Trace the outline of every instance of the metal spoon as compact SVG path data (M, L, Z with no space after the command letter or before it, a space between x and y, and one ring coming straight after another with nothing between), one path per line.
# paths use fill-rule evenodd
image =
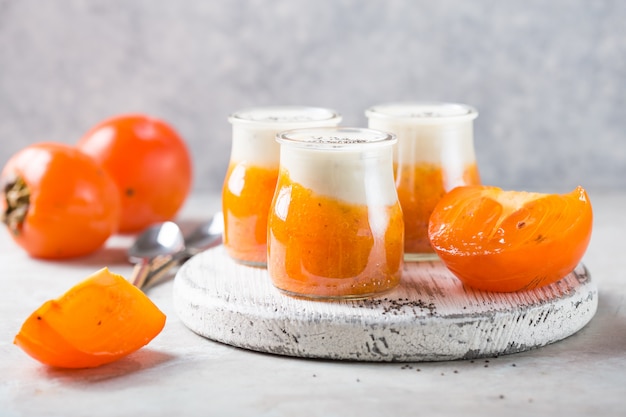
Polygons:
M185 246L183 250L177 253L172 254L168 260L151 270L147 277L143 288L148 288L162 281L168 271L175 266L184 263L193 256L203 251L222 243L223 226L224 226L222 213L218 212L208 221L200 225L190 233L184 237Z
M154 225L142 232L128 251L129 261L136 263L130 282L139 288L143 288L149 273L153 265L154 260L162 256L171 256L176 253L182 252L185 248L184 238L182 232L176 223L168 221Z

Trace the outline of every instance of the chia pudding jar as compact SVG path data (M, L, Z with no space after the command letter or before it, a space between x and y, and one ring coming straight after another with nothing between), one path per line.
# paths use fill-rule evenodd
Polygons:
M267 260L267 216L276 185L278 174L280 148L275 139L277 133L290 129L320 126L337 126L341 120L341 116L333 110L324 108L300 106L275 106L243 109L230 115L229 120L232 126L232 144L229 164L222 190L222 209L224 217L224 244L226 251L231 258L240 263L252 266L265 267Z
M428 238L428 226L429 218L435 206L444 194L457 186L481 184L474 150L473 131L473 121L478 115L476 109L468 105L452 103L390 103L370 107L365 113L368 119L368 127L394 133L398 141L394 151L394 170L395 184L404 215L405 229L405 261L437 260Z
M268 271L275 287L291 296L316 299L352 299L369 297L391 290L399 283L402 269L404 227L401 208L397 197L392 170L394 135L376 130L357 128L320 128L294 130L280 133L277 137L280 147L280 169L278 182L270 210L268 225Z

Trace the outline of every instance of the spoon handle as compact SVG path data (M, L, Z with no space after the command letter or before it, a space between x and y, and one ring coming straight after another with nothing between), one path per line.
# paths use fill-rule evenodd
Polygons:
M142 289L145 283L151 268L151 261L146 260L142 260L142 262L136 264L133 270L130 280L131 283L140 289Z
M142 289L147 289L159 283L167 276L167 272L175 266L183 264L194 255L210 248L222 244L222 239L221 235L217 235L209 242L204 245L200 248L189 248L169 256L169 259L165 260L159 264L153 266L148 274L142 287Z
M179 264L187 260L189 256L188 252L183 250L172 255L167 256L166 259L162 259L158 264L153 264L148 273L145 279L141 288L145 290L149 288L160 281L166 274L169 270Z

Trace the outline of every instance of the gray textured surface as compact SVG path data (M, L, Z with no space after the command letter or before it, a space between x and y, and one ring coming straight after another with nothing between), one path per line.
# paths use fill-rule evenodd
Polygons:
M507 188L528 188L567 191L579 183L591 189L626 187L626 2L568 0L515 2L445 0L436 2L403 0L377 1L342 0L334 1L258 1L70 0L0 0L0 164L29 143L46 140L74 143L91 125L111 115L129 111L145 111L170 121L187 140L195 158L195 191L219 190L229 155L230 129L225 117L232 111L249 105L300 104L334 107L344 115L344 125L365 125L364 108L382 101L417 99L457 101L475 105L481 113L476 122L476 150L484 181Z
M618 193L598 193L595 208L597 222L591 244L583 260L598 288L598 311L589 324L572 336L539 349L487 359L418 363L363 363L299 359L238 349L197 336L184 325L175 311L173 303L173 281L150 289L149 296L168 317L164 331L146 347L118 362L99 368L68 372L44 367L13 345L12 340L25 318L46 300L56 297L103 265L109 265L112 271L128 277L132 271L124 252L132 240L118 235L104 251L83 259L58 263L33 261L10 238L8 232L0 231L0 416L5 417L211 417L378 417L382 416L405 417L557 417L624 417L626 398L626 288L624 284L626 261L623 251L626 224L623 220L626 192ZM209 194L192 197L181 216L190 227L220 206Z

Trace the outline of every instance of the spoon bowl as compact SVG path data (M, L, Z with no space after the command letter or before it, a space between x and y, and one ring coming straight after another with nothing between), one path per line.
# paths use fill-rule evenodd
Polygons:
M172 268L185 262L193 256L203 251L222 243L222 237L224 224L222 212L218 212L208 221L201 224L184 237L184 249L172 255L169 260L151 271L145 281L144 288L152 286L161 281L167 276L167 272Z

